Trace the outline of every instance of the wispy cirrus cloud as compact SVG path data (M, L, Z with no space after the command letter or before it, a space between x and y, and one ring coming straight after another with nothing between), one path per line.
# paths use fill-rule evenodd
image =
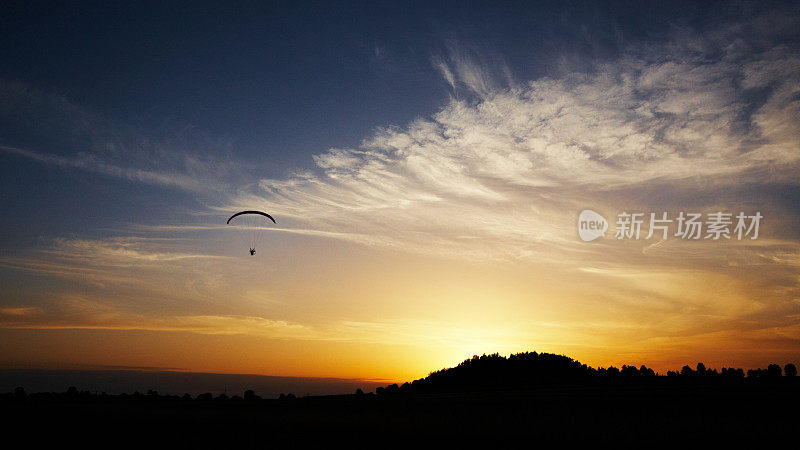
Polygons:
M348 342L389 345L421 345L439 347L457 346L469 351L479 345L488 346L496 343L508 346L511 340L519 346L536 333L529 331L523 333L503 327L476 329L474 325L462 324L450 321L405 318L368 321L331 321L321 324L310 324L293 321L238 314L184 314L179 312L168 314L132 310L129 305L122 305L104 300L102 296L68 293L52 294L49 305L37 307L0 308L0 328L44 330L127 330L170 332L187 332L206 335L243 335L269 339Z
M221 197L221 193L230 191L233 180L245 175L242 163L231 156L229 140L208 138L188 125L163 124L161 133L146 136L128 126L117 123L56 93L43 91L22 82L0 79L0 152L64 169L85 171L125 180L185 191L203 197Z
M22 297L15 298L8 292L4 292L3 303L13 307L32 307L50 311L61 311L68 322L78 316L61 310L65 305L63 298L85 298L88 304L133 316L154 308L162 313L185 315L185 311L215 301L230 291L221 279L236 275L236 269L225 256L187 251L174 242L166 242L158 238L117 237L99 240L58 238L40 248L21 254L10 254L0 257L0 266L9 274L16 273L34 277L38 282L27 287ZM44 319L53 320L53 315L31 314L18 317L6 314L13 322Z
M87 153L83 153L70 157L59 156L54 154L37 152L29 150L0 145L0 151L30 159L42 163L67 169L79 169L114 177L172 188L176 188L190 192L203 193L220 188L211 184L206 180L200 180L192 176L183 173L152 170L129 167L123 167L103 162L95 155Z
M101 240L75 239L57 238L48 246L33 251L33 255L21 256L3 256L0 260L0 265L26 270L69 274L72 272L88 281L87 273L83 269L97 270L102 273L102 269L157 268L166 264L176 265L182 262L219 259L226 259L223 256L175 251L156 244L147 238L124 237Z
M632 47L616 60L594 65L592 70L520 83L500 80L468 54L452 50L450 57L434 58L433 63L448 83L471 94L464 99L452 99L431 117L421 117L405 127L380 127L356 148L335 148L314 157L316 167L285 178L261 180L257 190L237 194L225 208L233 209L255 204L291 221L298 227L333 233L344 232L342 238L429 253L494 256L516 258L541 257L560 246L573 246L575 212L590 204L614 211L641 189L723 190L746 183L797 185L800 162L800 106L800 59L796 48L778 42L773 30L757 21L752 26L734 25L700 36L681 29L672 41L654 46ZM699 209L719 206L708 202Z
M62 295L58 302L47 308L36 308L36 310L20 314L12 308L0 309L0 327L13 329L74 330L125 330L190 332L200 334L223 335L232 335L241 334L276 339L326 340L333 338L319 331L301 324L252 316L234 315L173 315L165 316L135 313L84 297L71 295Z
M511 261L546 270L582 286L587 296L602 285L606 324L574 318L571 327L585 333L565 338L564 342L599 338L610 348L655 345L665 339L702 339L713 332L735 341L736 330L747 330L755 341L779 329L782 348L791 348L799 322L800 281L797 277L798 236L784 229L800 212L779 202L781 189L796 189L800 182L800 62L798 48L779 38L786 29L786 19L768 16L747 24L729 25L702 35L679 29L667 43L632 46L614 60L593 64L590 69L525 82L505 80L496 64L487 68L468 52L451 51L449 56L433 58L432 63L456 95L439 110L404 127L380 127L356 147L331 149L314 157L315 167L283 178L262 179L255 190L241 193L222 208L234 209L257 205L294 227L366 245L481 262ZM762 213L768 216L758 241L692 242L679 240L619 242L611 239L588 245L576 239L576 213L589 206L612 216L623 210L676 213L684 210ZM629 313L637 319L611 319Z

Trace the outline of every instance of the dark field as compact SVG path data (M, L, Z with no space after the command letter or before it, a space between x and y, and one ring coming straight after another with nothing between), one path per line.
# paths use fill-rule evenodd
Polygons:
M526 438L532 443L585 442L611 442L651 446L669 442L679 445L733 443L762 444L786 439L785 448L795 447L800 423L800 381L798 377L759 380L708 378L653 377L629 379L621 378L588 379L569 383L554 383L520 390L486 389L428 393L416 392L310 397L290 399L187 399L157 395L99 396L86 393L3 395L0 405L5 416L4 435L24 434L27 446L72 442L91 445L139 444L153 446L266 447L276 442L301 442L321 439L384 446L399 440L441 438L450 440Z

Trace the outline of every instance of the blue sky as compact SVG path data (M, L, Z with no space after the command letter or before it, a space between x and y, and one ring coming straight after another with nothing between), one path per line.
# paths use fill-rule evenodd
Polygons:
M222 334L301 343L310 362L320 341L335 347L351 341L353 376L397 376L404 359L428 347L439 349L414 364L415 370L485 351L541 349L614 362L626 356L662 354L655 367L706 351L722 361L753 363L797 353L800 340L798 198L800 94L800 10L790 2L280 2L232 7L197 3L33 5L23 2L4 6L0 19L0 207L8 219L0 224L1 333L35 333L44 330L141 330L148 333ZM612 216L621 210L762 212L767 216L760 241L728 244L657 242L582 244L575 238L574 217L585 206ZM266 209L279 220L263 253L275 259L249 259L224 227L224 218L239 209ZM47 350L47 333L38 333L43 349L28 358L5 348L3 360L43 365L68 362L77 357ZM153 349L128 359L82 363L176 367ZM405 345L394 363L366 364L369 345ZM283 374L334 375L313 364L296 366L277 358ZM219 370L223 363L195 358L181 363L198 370ZM712 337L740 349L729 354L709 343Z
M0 135L5 146L68 157L85 152L105 159L109 144L184 152L194 156L236 160L239 180L278 176L311 165L311 157L330 148L354 147L377 126L400 126L433 113L454 95L469 96L468 90L450 88L435 67L435 61L458 53L475 59L501 79L508 76L523 80L559 75L618 57L621 52L640 42L664 42L679 28L700 29L733 20L746 20L772 8L744 3L653 2L649 4L581 2L469 2L409 2L278 3L233 7L197 3L121 5L115 2L35 7L24 2L7 6L2 25L8 38L1 43L0 73L6 98ZM104 212L96 218L102 222L159 221L172 206L195 203L199 198L102 177L88 177L3 154L5 189L16 193L3 201L4 210L27 210L26 221L43 235L86 229L71 211L77 208ZM138 149L123 149L117 157L132 166L169 165L167 161L143 161ZM30 241L34 234L5 226L6 246ZM23 205L48 203L47 214Z

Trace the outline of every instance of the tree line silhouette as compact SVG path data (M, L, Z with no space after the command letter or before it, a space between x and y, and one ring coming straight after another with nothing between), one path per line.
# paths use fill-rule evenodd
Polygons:
M719 370L709 369L700 361L695 368L685 365L678 371L668 371L664 376L643 365L622 365L620 369L614 366L594 368L563 355L534 352L514 353L506 357L496 353L473 357L465 360L456 366L432 372L426 377L399 385L395 383L376 389L375 394L382 395L401 393L515 388L522 389L551 384L564 383L575 384L607 379L629 380L650 378L717 379L766 380L797 376L797 367L791 363L784 365L770 364L766 369L758 368L745 371L740 368L724 367ZM113 395L80 390L70 386L65 393L42 393L28 394L23 387L18 387L11 393L0 394L0 399L11 400L39 399L82 400L146 401L151 400L210 402L221 403L254 402L265 400L252 390L247 390L241 395L229 396L225 393L215 395L209 392L193 396L189 394L180 395L162 395L153 389L143 393ZM282 394L276 400L291 401L299 398L292 393ZM374 395L359 389L355 393L356 397Z
M497 353L480 356L476 355L453 367L432 372L426 377L399 385L395 384L377 388L375 392L379 395L401 392L421 392L441 390L466 390L490 388L528 388L543 384L564 382L573 383L597 379L619 378L628 379L650 377L665 377L646 366L624 365L620 368L614 366L594 368L563 355L534 352L518 353L505 357ZM686 364L680 371L667 371L666 377L720 377L745 379L745 371L740 368L707 369L701 361L694 370ZM782 368L776 364L770 364L767 369L753 369L746 372L746 379L769 379L778 378L782 376L793 377L798 374L795 364L789 363Z
M188 393L182 395L166 394L160 394L155 390L149 390L145 393L137 392L130 394L125 393L117 394L108 394L104 392L97 393L86 390L78 390L75 386L71 386L64 392L53 392L27 393L23 387L16 387L13 392L0 394L0 400L51 400L68 402L77 401L113 401L146 402L151 401L192 402L237 403L251 403L266 400L251 390L247 390L241 395L228 396L225 392L215 395L210 392L203 393L193 396ZM289 401L297 398L293 393L281 393L276 400L283 401Z
M592 367L562 355L526 351L505 357L498 354L475 356L453 367L438 370L419 380L377 388L375 392L320 396L284 394L263 398L250 389L241 394L215 393L165 395L153 390L123 394L96 393L72 387L60 393L28 393L21 387L0 396L0 410L11 433L26 437L33 446L52 437L54 445L63 445L63 438L71 436L82 444L89 439L105 447L123 441L144 446L162 446L230 448L264 447L265 438L295 446L301 436L341 437L351 443L356 436L371 444L405 436L428 438L523 438L535 443L609 442L639 445L643 442L708 443L718 446L727 443L790 441L795 438L800 411L800 381L792 364L745 371L738 368L707 369L702 363L661 374L643 365Z

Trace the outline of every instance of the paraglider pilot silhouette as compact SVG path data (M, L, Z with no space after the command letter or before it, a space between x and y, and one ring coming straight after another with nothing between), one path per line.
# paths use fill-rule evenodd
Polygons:
M260 238L263 231L262 227L266 219L271 220L273 224L276 224L275 219L265 212L252 210L242 211L232 215L226 222L229 226L232 224L238 228L242 237L248 245L250 256L255 255L256 251L256 245Z

